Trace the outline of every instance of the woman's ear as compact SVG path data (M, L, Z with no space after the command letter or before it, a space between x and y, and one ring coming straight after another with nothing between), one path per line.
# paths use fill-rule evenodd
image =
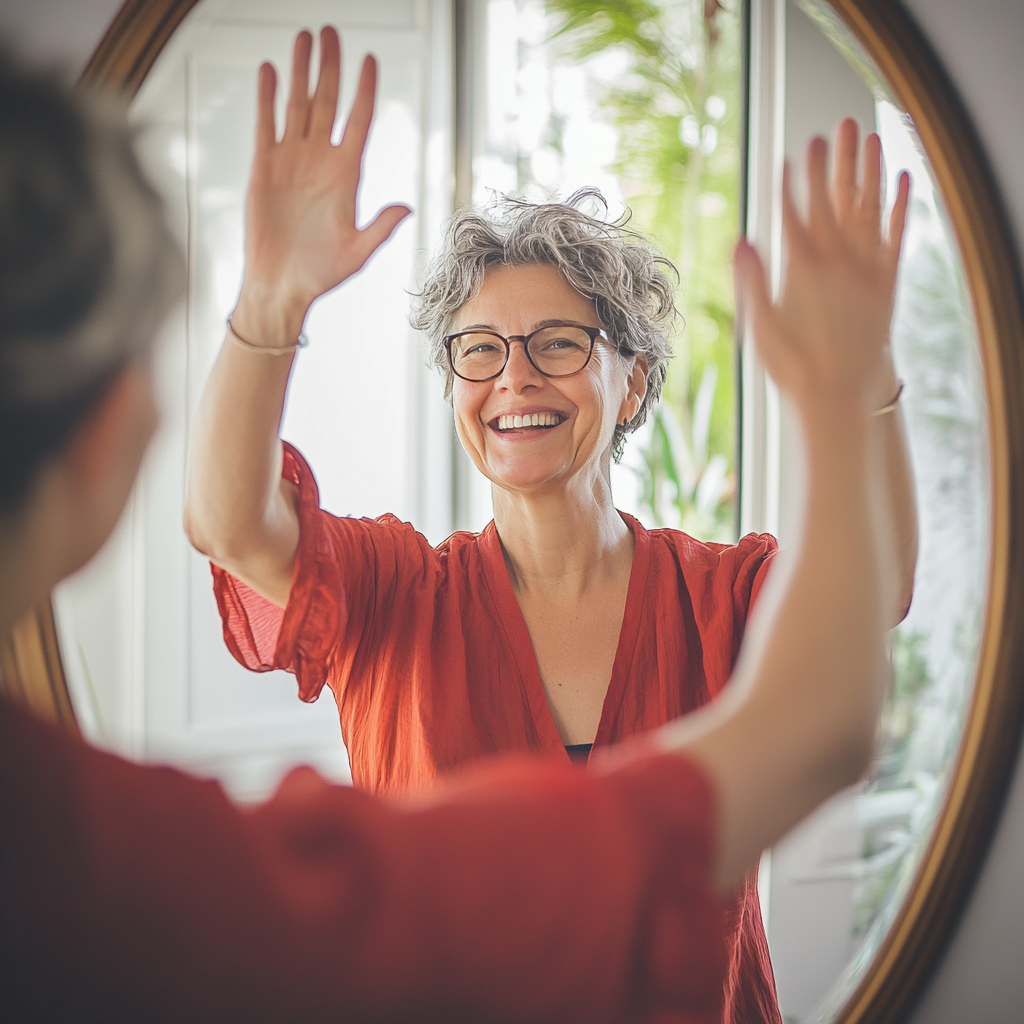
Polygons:
M623 425L627 424L637 415L646 394L647 386L648 363L646 357L642 354L637 354L632 359L632 364L627 377L627 390L619 413L618 422Z

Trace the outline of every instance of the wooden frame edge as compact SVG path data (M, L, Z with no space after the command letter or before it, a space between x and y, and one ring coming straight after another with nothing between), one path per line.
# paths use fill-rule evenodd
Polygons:
M78 726L62 663L52 602L48 599L20 620L0 645L0 692L27 707L41 717L69 731L78 732Z
M827 0L855 34L915 124L940 189L959 246L974 309L984 371L989 421L992 499L989 579L986 617L976 672L975 689L943 806L912 883L897 916L865 974L835 1020L839 1024L892 1024L905 1018L935 970L967 902L998 823L1018 753L1024 709L1024 588L1024 549L1012 526L1024 520L1024 390L1024 303L1016 249L994 176L988 165L969 114L930 44L902 5L891 0Z
M125 0L101 40L82 73L79 83L94 88L116 92L130 99L138 90L155 61L182 21L199 0Z

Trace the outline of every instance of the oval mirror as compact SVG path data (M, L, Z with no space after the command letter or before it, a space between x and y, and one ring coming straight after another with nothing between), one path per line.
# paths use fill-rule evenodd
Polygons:
M632 27L573 0L259 0L128 0L84 73L87 81L131 94L147 163L166 199L189 260L189 300L158 349L165 422L124 523L97 561L56 593L54 603L21 624L2 652L5 686L53 717L76 721L93 740L135 756L165 759L218 776L242 799L264 793L287 765L304 760L343 780L347 770L333 707L297 703L288 679L247 674L226 655L206 564L187 547L180 525L188 420L236 294L241 268L242 207L253 134L254 69L268 57L284 68L295 30L330 20L341 28L348 57L343 103L351 96L353 58L370 49L382 60L378 114L367 157L363 206L405 200L417 210L353 288L319 302L307 326L314 343L299 362L283 427L317 466L323 504L337 513L398 513L434 539L487 521L489 500L454 443L449 416L399 302L452 207L496 189L548 195L599 184L615 209L627 205L692 276L684 302L688 326L664 410L615 477L619 502L651 526L666 523L722 540L751 529L790 533L800 474L788 414L734 326L724 259L741 225L779 267L778 183L782 161L849 114L882 137L890 180L905 166L915 178L912 206L893 335L920 504L921 550L913 605L892 636L893 681L870 777L803 824L763 859L759 887L786 1021L894 1022L905 1015L958 916L998 815L1019 732L1024 661L1024 563L1011 538L1024 482L1024 323L1007 223L969 121L934 55L900 6L875 0L751 0L727 10L712 0L665 0ZM684 85L665 89L662 71L637 57L656 52ZM364 387L382 364L391 376L387 390ZM372 367L358 338L378 341Z

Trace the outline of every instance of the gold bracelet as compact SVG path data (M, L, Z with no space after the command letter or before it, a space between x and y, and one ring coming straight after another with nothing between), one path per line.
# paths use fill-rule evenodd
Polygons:
M898 406L900 398L906 384L900 379L898 388L892 400L886 405L873 411L872 416L882 416L895 411Z
M277 355L293 353L299 349L308 345L308 337L302 332L295 343L287 346L268 347L256 345L240 336L233 327L231 314L226 319L229 335L248 350L267 355Z

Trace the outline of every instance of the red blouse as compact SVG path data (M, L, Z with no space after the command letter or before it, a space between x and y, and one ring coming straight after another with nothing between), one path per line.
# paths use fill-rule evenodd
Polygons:
M720 903L710 884L714 817L713 795L701 771L681 757L637 752L610 771L578 771L562 761L510 758L469 771L428 802L379 801L350 787L331 786L308 768L291 773L269 803L245 810L232 805L218 786L169 769L138 766L96 751L0 699L0 1020L112 1024L145 1021L233 1024L291 1021L471 1021L602 1024L683 1019L695 1024L712 1024L719 1012L725 966Z
M435 550L421 534L391 515L374 520L339 518L321 511L314 475L297 451L286 444L283 474L298 487L300 542L288 608L280 609L216 566L213 581L229 648L241 663L255 672L282 667L296 675L301 699L315 701L326 683L334 692L355 783L377 794L420 789L460 765L503 751L540 751L568 760L548 706L529 634L514 594L493 522L481 534L455 533ZM616 655L594 747L596 751L659 726L709 702L727 685L738 652L748 611L763 582L776 542L770 535L751 535L730 546L700 542L676 530L649 530L625 515L635 537L634 557ZM729 911L730 963L725 1020L733 1024L781 1022L753 875L740 889Z

